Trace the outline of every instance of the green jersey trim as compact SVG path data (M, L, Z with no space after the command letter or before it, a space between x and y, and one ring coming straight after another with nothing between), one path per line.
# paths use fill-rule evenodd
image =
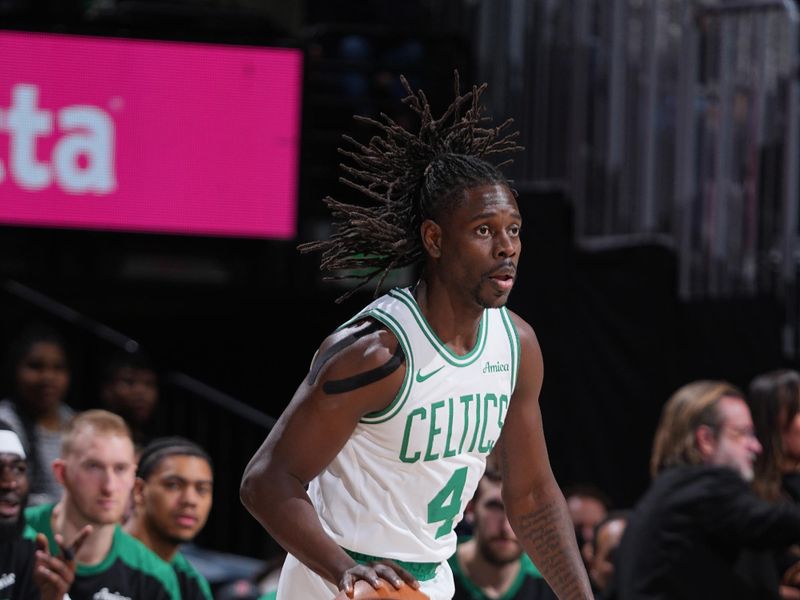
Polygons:
M179 552L177 552L170 564L176 572L184 573L189 578L195 581L206 599L213 600L213 596L208 582L205 577L201 575L191 563Z
M355 561L360 564L365 564L386 561L390 561L395 563L403 568L420 581L427 581L433 579L436 574L436 570L441 563L437 562L414 562L391 559L361 553L342 548Z
M498 597L498 600L513 600L518 593L525 581L526 577L537 579L543 579L542 575L533 563L527 554L523 552L519 559L520 567L518 572L511 586L503 595ZM467 589L472 598L488 599L488 598L478 586L466 576L458 560L458 555L456 552L448 561L455 576L463 587ZM471 538L467 537L459 540L459 544Z
M119 534L121 531L120 525L115 525L113 539L110 550L104 559L100 563L93 565L78 564L76 568L76 576L90 576L99 574L105 572L113 563L119 555L118 549L119 545Z
M410 393L412 378L414 371L414 359L411 349L411 345L403 328L392 316L379 308L375 308L361 315L372 317L379 321L392 331L402 348L407 358L405 375L400 389L391 403L382 410L366 414L359 421L363 423L374 424L382 423L389 420L399 412L405 403Z
M527 573L536 578L543 578L543 576L527 553L523 553L521 557L522 566L522 570Z
M525 581L526 576L533 578L541 579L542 575L535 566L527 554L523 553L520 558L520 569L516 578L512 585L504 596L501 597L501 600L507 599L511 600L515 597Z
M476 344L467 354L460 356L456 354L441 341L422 314L412 294L406 289L395 288L389 292L390 296L404 303L409 309L412 315L417 322L422 332L444 360L450 364L457 367L467 366L475 362L483 352L488 336L488 311L484 310L480 320Z
M520 361L520 344L517 330L510 315L505 307L501 307L500 312L501 316L508 335L511 348L512 374L511 387L509 398L511 397L516 386L517 379Z
M59 555L60 551L55 539L51 521L54 504L46 504L26 509L25 513L27 524L35 530L44 534L47 539L49 552L54 555ZM102 559L100 563L93 565L78 564L76 567L76 575L81 576L89 576L101 573L108 569L117 557L118 553L118 542L117 537L120 530L119 525L115 525L114 536L109 553Z
M86 577L101 574L107 570L113 565L114 561L118 559L129 567L155 579L159 582L170 597L176 600L180 599L180 593L175 575L169 566L143 544L122 530L118 523L114 529L113 539L109 552L100 563L93 565L78 564L76 568L76 576ZM34 506L25 510L26 523L35 530L44 534L48 541L51 554L57 546L51 524L51 520L54 504Z
M60 554L59 547L55 540L51 525L51 517L54 504L45 504L26 508L25 513L26 525L38 533L44 534L47 539L48 545L48 550L50 554L56 556Z

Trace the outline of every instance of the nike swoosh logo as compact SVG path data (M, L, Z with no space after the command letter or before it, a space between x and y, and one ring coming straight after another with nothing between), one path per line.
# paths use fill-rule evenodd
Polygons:
M422 374L421 370L418 371L416 375L416 382L421 383L428 379L437 373L444 368L444 364L437 369L425 375Z

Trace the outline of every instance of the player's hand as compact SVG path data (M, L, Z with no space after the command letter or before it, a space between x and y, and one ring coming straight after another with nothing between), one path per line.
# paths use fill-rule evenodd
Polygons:
M41 594L42 600L62 600L74 581L77 564L76 555L85 541L92 531L92 526L87 524L77 535L70 545L65 544L61 535L56 534L55 538L60 550L60 556L51 555L47 538L41 532L36 535L36 550L34 570L34 580Z
M392 561L387 560L383 561L356 565L345 571L339 583L339 589L345 591L348 597L353 598L355 581L365 580L376 589L384 585L382 580L386 580L398 589L405 583L415 589L419 589L419 583L413 575Z

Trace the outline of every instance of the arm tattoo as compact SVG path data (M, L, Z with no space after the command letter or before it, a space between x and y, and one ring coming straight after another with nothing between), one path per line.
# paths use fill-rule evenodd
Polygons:
M313 363L307 378L306 382L309 386L314 384L319 373L327 362L334 356L345 348L351 345L363 337L380 329L382 326L378 321L368 321L366 327L362 328L333 344L320 356L316 357Z
M323 390L328 394L338 394L352 391L377 381L386 377L395 371L401 366L405 359L403 351L399 343L396 350L393 355L385 364L368 371L351 376L343 379L327 381L323 384Z
M532 555L533 560L559 598L580 599L585 598L584 590L581 585L581 576L585 577L585 568L575 547L569 548L575 536L571 523L561 503L554 501L549 501L540 508L516 518L519 530L519 536L524 545L536 550Z
M560 599L578 599L591 598L586 571L575 542L575 532L565 506L556 498L548 498L537 509L517 517L513 522L515 533L551 587ZM508 480L510 476L510 458L505 443L499 445L500 453L498 457L503 479Z

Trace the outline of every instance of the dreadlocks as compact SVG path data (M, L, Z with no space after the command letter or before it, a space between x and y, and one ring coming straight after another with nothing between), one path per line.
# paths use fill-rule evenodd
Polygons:
M332 213L335 230L329 239L299 245L300 252L322 251L321 268L326 271L357 270L353 273L327 277L327 279L361 279L359 284L336 300L340 302L377 277L376 294L391 270L422 262L425 253L418 230L423 220L436 218L454 204L465 189L485 184L509 183L498 169L512 161L508 160L495 166L486 161L489 156L523 150L515 141L518 132L500 135L511 124L512 118L493 128L480 127L490 118L483 116L485 108L478 102L487 85L474 86L470 92L461 95L457 70L454 83L455 98L440 119L434 119L424 91L414 92L405 77L399 77L408 94L403 100L420 118L420 129L415 135L381 112L382 121L360 116L355 119L381 130L382 135L373 136L368 145L364 145L347 136L342 137L356 149L338 151L354 163L339 165L348 176L340 178L341 182L366 196L368 206L344 203L327 196L324 201Z

